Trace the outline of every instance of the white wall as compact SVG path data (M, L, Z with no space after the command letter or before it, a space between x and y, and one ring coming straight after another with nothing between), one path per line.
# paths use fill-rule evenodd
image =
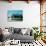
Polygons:
M4 2L0 2L0 26L3 27L12 27L10 26L15 27L30 27L31 28L33 26L40 26L40 4L37 2L36 1L32 2L32 0L28 5L27 3L23 1L22 3L22 1L16 2L18 1L14 2L14 0L12 3ZM7 11L10 10L23 10L23 21L21 22L16 21L14 22L8 22L7 19Z

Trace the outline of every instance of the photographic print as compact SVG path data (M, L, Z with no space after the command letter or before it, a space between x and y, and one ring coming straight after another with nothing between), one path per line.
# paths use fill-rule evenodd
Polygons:
M22 21L23 19L23 11L21 10L8 10L8 21Z

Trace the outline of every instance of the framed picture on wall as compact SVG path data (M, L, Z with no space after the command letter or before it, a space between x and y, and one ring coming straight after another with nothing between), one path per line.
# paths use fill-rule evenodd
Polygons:
M21 10L8 10L8 21L23 21L23 11Z

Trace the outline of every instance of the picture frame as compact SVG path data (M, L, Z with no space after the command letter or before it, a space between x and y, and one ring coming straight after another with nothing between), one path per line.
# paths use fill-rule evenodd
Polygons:
M8 21L23 21L23 11L21 10L8 10Z

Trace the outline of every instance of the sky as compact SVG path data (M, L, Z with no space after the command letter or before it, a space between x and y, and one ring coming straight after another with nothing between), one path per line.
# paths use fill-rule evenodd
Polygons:
M13 14L18 15L22 15L23 13L23 11L21 10L8 10L8 16L12 16Z

